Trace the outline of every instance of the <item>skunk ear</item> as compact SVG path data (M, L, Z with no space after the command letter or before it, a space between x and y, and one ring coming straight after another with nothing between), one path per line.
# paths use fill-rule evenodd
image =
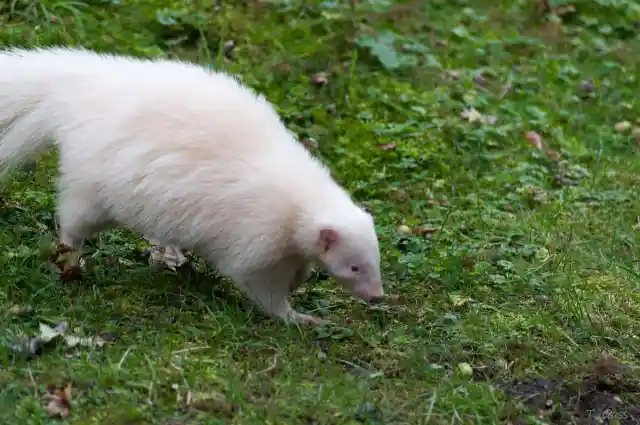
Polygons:
M329 228L324 228L320 230L319 235L318 243L323 252L329 251L338 241L339 237L339 233L335 229Z

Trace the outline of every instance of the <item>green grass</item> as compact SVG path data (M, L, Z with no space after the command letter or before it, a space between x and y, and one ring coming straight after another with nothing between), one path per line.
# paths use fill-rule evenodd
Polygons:
M293 299L297 307L329 318L333 325L303 330L270 321L251 309L231 284L208 269L193 277L149 268L139 236L120 228L94 237L86 247L94 265L81 281L62 282L43 259L55 239L55 151L3 182L0 215L0 342L11 345L19 333L36 334L40 323L55 324L66 319L74 332L89 335L115 331L119 337L107 346L70 349L59 343L30 360L5 347L0 349L0 423L15 425L60 423L48 415L41 397L49 385L73 384L69 424L457 424L595 424L610 402L609 423L636 424L640 415L640 387L634 370L615 384L597 360L604 356L632 365L640 362L640 130L615 131L615 124L625 120L640 128L640 38L636 35L640 14L634 2L576 1L577 13L553 20L536 13L537 1L359 1L354 15L348 2L253 1L215 2L30 0L0 5L0 46L79 45L103 51L186 58L233 72L271 99L295 133L317 145L316 153L332 166L336 176L377 218L388 303L373 308L352 299L319 273ZM526 141L527 131L535 131L562 159L556 160ZM467 122L460 114L471 107L496 122ZM327 85L312 84L313 74L328 72ZM32 306L30 314L11 314L13 305ZM223 46L230 39L236 46L226 58ZM461 373L459 363L472 365L473 375ZM404 224L417 234L407 235L397 229ZM588 401L576 402L578 390ZM420 236L423 227L436 229Z

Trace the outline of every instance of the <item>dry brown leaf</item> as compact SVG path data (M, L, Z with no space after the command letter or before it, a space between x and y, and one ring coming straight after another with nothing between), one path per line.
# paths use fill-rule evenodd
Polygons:
M311 151L312 151L318 148L317 143L313 138L303 138L301 141L301 142L305 148Z
M68 417L70 410L70 404L72 399L71 382L66 387L52 388L44 395L44 399L49 401L47 407L47 411L50 416Z
M80 267L81 263L78 253L76 252L70 247L63 244L58 244L55 251L48 259L50 263L54 265L62 281L71 281L80 279L82 272Z
M561 158L561 154L558 152L549 148L547 144L543 141L541 136L537 132L533 131L528 131L526 135L526 140L535 147L539 150L544 151L545 154L552 159L557 161Z
M526 135L526 139L535 147L540 150L544 149L543 148L543 144L541 136L536 132L534 131L528 131Z
M0 202L1 206L6 207L15 208L19 210L24 210L24 208L22 205L15 202L9 201L3 200L5 199L0 198Z
M439 229L434 227L422 227L417 230L417 234L421 236L423 236L435 233L439 231Z
M381 150L386 151L391 150L395 150L397 147L398 146L394 143L390 142L387 143L377 144L376 147Z

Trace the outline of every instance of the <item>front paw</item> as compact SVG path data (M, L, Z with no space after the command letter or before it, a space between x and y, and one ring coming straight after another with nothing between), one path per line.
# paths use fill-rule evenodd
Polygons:
M298 324L302 326L312 326L321 324L323 321L322 319L315 316L304 314L297 312L292 312L289 321Z

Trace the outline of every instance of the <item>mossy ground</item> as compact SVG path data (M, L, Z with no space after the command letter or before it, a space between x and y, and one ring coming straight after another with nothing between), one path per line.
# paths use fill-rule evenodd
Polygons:
M0 340L10 345L19 333L37 334L39 323L54 324L66 319L73 330L90 336L114 331L119 338L104 347L66 349L62 343L29 360L4 347L0 352L0 424L55 424L40 397L49 385L73 384L69 424L432 424L555 424L639 423L640 394L635 369L627 371L617 363L637 364L640 359L640 136L639 69L640 64L639 13L635 2L576 1L574 13L562 2L549 2L562 17L543 16L545 1L359 1L353 10L348 2L253 1L233 2L19 0L0 5L0 43L6 47L63 44L138 55L186 58L233 72L276 104L287 124L331 166L336 177L377 217L388 302L373 309L349 298L319 272L293 299L298 307L326 316L335 324L314 329L289 328L250 310L230 284L210 271L194 276L150 269L139 237L120 228L94 237L86 247L94 265L81 281L63 282L42 260L55 238L55 151L40 159L33 168L19 171L3 184L0 214ZM528 131L535 131L553 152L536 148ZM12 314L14 305L32 307L30 314ZM459 363L472 365L472 375L460 372ZM630 121L628 131L616 131L615 124ZM479 122L463 118L473 107ZM412 235L397 230L406 224Z

